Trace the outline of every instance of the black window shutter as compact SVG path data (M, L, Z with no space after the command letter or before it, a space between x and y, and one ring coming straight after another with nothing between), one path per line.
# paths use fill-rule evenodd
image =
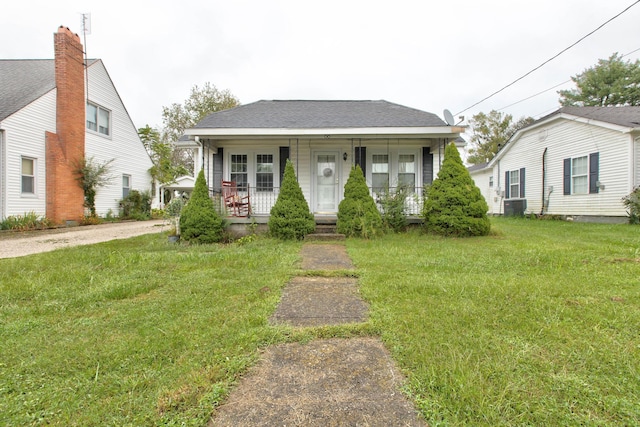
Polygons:
M366 178L366 147L355 147L354 156L355 154L355 164L360 166L363 172L363 174Z
M433 155L430 151L430 147L423 147L422 154L422 161L423 185L429 185L433 183Z
M525 198L525 168L521 168L520 171L520 192L519 197L521 198Z
M597 184L599 180L599 152L591 153L589 157L589 193L599 193L599 188Z
M289 159L290 154L290 150L288 146L281 146L283 147L279 147L279 163L280 171L279 169L280 186L282 186L283 177L287 159Z
M507 199L510 198L510 186L509 171L506 171L505 174L505 191L504 191L506 200Z
M566 158L568 159L564 159L563 180L563 194L566 195L570 195L571 193L571 158Z
M217 148L217 153L213 157L213 165L212 180L211 187L215 193L221 193L221 182L223 178L223 148Z

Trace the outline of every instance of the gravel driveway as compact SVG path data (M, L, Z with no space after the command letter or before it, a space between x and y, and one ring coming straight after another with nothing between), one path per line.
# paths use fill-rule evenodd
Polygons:
M0 232L0 258L11 258L51 251L56 249L73 246L92 244L112 240L128 238L144 234L159 233L168 229L168 225L163 220L142 221L117 223L110 223L97 225L24 232Z

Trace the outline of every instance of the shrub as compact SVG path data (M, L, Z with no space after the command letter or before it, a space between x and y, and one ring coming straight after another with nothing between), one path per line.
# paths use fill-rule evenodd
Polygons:
M137 190L131 190L127 196L119 202L120 213L120 217L124 219L128 219L145 220L150 218L151 210L151 197L149 192L141 192Z
M352 168L348 179L344 189L344 198L340 203L338 209L336 229L340 233L350 236L369 238L382 234L382 219L374 201L369 192L362 170L358 164Z
M399 186L393 193L388 187L376 195L381 209L381 215L384 228L396 232L405 231L408 225L407 216L405 210L405 202L409 192L407 186Z
M490 222L487 216L488 206L480 191L470 176L468 171L463 164L455 144L451 143L446 147L443 163L437 177L427 192L427 198L424 203L423 214L425 227L428 232L448 236L474 236L487 235L490 230Z
M293 165L291 161L287 160L279 194L276 202L271 210L268 225L270 234L275 237L286 240L299 239L303 239L305 235L314 231L315 227L315 221L314 217L310 211L308 204L297 181Z
M180 217L180 234L182 239L189 242L203 244L218 242L222 240L224 228L223 221L215 209L214 204L210 197L203 171L202 169L197 177L192 196L181 212Z
M623 204L627 210L629 224L640 224L640 187L636 187L630 194L622 198Z
M0 223L0 230L8 230L23 231L49 228L52 224L52 222L44 216L38 216L35 212L31 211L21 215L16 215L8 217Z

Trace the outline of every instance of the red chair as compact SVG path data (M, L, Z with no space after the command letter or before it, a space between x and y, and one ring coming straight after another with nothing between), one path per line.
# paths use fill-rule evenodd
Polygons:
M246 195L241 195L239 192L235 181L222 181L222 194L225 207L229 216L240 217L249 217L251 213L251 210L249 185L247 183Z

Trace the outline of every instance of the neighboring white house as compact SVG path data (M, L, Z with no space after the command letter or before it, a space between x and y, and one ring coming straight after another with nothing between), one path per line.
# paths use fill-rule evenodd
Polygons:
M627 214L621 199L631 193L640 183L640 107L564 107L516 132L491 161L487 164L469 168L472 177L487 200L490 214L511 214L526 213L560 215L580 220L600 220L605 218L622 221Z
M198 148L196 170L204 169L208 184L213 194L219 193L222 180L235 181L242 192L250 195L252 215L257 221L265 220L277 198L286 160L291 159L304 195L316 218L335 217L352 165L359 164L362 168L368 184L374 194L387 187L405 186L410 188L411 195L406 199L406 206L410 214L417 215L420 211L423 186L432 182L439 169L447 142L458 140L463 128L448 125L436 115L385 101L360 101L264 100L223 111L213 113L185 132L191 141L181 141L182 146Z
M96 201L97 214L103 216L110 212L118 215L118 203L131 189L151 191L151 178L149 172L152 163L138 136L137 131L102 61L90 59L85 69L82 47L78 36L61 26L54 36L55 60L0 60L0 219L33 211L58 223L79 220L83 214L83 195L75 179L73 171L79 158L94 158L99 164L112 160L110 170L112 178L111 184L98 190Z

